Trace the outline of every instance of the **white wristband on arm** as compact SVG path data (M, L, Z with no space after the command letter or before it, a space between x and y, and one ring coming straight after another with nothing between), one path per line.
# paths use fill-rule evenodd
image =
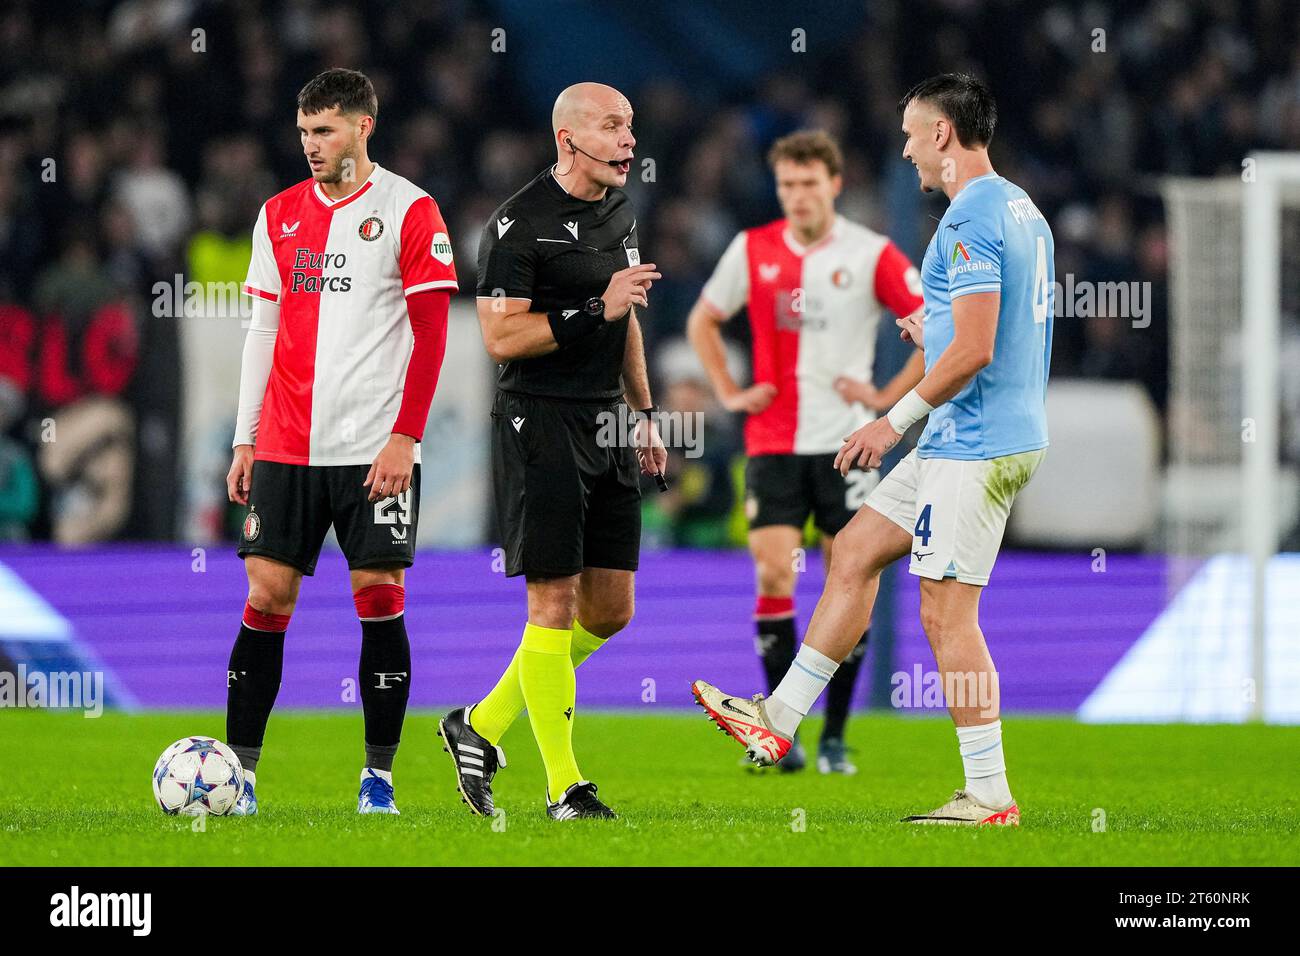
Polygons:
M919 395L914 387L906 393L891 409L886 416L892 428L901 436L913 424L930 413L934 408Z

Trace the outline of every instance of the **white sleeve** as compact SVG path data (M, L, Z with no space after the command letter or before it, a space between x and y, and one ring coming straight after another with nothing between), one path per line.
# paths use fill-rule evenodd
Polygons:
M749 292L749 270L746 233L742 231L730 243L701 292L701 297L724 317L729 318L747 303Z
M255 444L265 393L273 362L274 351L280 318L280 305L255 296L252 301L252 321L245 340L242 359L238 408L235 433L232 447L244 444Z
M279 270L275 258L268 229L266 205L262 204L252 238L252 251L246 280L242 290L253 298L278 303L280 299L281 286Z

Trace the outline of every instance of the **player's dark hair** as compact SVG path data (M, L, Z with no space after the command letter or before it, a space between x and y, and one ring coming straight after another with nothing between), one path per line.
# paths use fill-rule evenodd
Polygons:
M321 73L312 79L302 88L297 97L298 108L306 115L313 115L335 107L345 114L361 114L368 115L377 120L378 107L377 98L372 82L365 74L354 70L335 68Z
M834 139L826 132L819 130L804 130L792 133L777 140L772 146L768 154L769 165L774 169L778 161L787 160L801 165L818 161L824 163L831 177L841 174L843 165L842 154Z
M927 78L914 86L899 100L898 109L900 115L912 101L929 102L951 121L959 142L964 148L987 146L991 141L997 121L997 107L989 88L983 81L969 74L959 73L946 73Z

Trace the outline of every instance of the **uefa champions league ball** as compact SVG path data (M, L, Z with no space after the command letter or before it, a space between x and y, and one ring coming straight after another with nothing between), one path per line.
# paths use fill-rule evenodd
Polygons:
M243 789L244 773L238 757L226 744L208 736L190 736L177 741L166 749L156 763L152 778L153 793L159 806L166 814L198 815L202 814L225 815L233 808Z

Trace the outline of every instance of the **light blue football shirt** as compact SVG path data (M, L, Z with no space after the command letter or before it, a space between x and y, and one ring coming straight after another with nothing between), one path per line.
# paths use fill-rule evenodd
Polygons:
M993 360L954 397L932 411L918 446L919 458L982 460L1043 448L1048 444L1045 402L1052 338L1055 276L1053 236L1047 222L1022 189L993 172L970 180L952 201L929 244L921 266L925 309L924 340L927 373L953 340L952 301L960 296L983 292L1001 292Z

